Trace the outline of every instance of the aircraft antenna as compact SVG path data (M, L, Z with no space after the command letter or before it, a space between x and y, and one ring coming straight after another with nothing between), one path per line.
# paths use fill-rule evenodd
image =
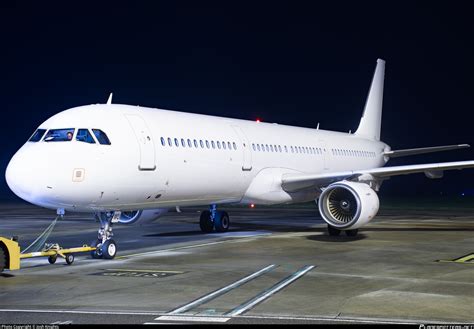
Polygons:
M113 93L110 93L107 103L107 105L111 105L112 103L112 101Z

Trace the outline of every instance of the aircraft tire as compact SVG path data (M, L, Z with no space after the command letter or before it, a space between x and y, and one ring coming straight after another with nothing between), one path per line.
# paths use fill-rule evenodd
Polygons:
M220 232L219 233L223 232L227 232L230 226L230 220L228 215L227 212L223 211L222 212L218 212L217 216L216 216L214 225L215 227L216 232Z
M211 218L210 211L202 211L200 217L200 228L203 233L210 233L212 232L214 228L214 224L212 223Z
M95 249L97 250L92 250L90 253L92 258L95 259L101 259L102 257L102 250L99 248ZM101 242L101 241L97 239L91 242L91 247L97 247Z
M330 225L328 225L328 234L331 236L339 236L341 232L342 231Z
M355 229L351 230L346 230L345 232L348 237L353 237L357 236L358 232L358 229Z
M117 251L117 247L115 241L111 239L104 242L101 248L102 252L102 257L105 259L113 259L115 256Z

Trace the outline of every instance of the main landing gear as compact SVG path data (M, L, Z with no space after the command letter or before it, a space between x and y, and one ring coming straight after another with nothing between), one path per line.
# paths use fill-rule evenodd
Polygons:
M96 218L100 221L100 228L98 231L98 239L93 241L90 246L97 248L91 252L92 258L98 259L102 258L107 259L112 259L116 256L117 248L115 241L111 238L113 237L112 226L113 224L118 222L120 218L121 213L119 210L114 212L103 212L95 214Z
M335 227L328 224L328 234L331 236L339 236L342 231L343 230L338 229ZM358 230L359 229L355 229L351 230L344 230L345 234L349 237L353 237L357 236Z
M217 211L217 205L211 205L210 210L201 212L200 219L200 227L202 232L206 233L210 233L214 231L219 232L224 232L228 231L230 224L229 215L224 211Z

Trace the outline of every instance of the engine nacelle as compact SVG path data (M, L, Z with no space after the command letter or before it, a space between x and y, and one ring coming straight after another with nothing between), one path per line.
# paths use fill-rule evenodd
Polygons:
M341 181L330 185L324 190L320 196L318 203L319 210L322 217L329 225L341 230L356 229L366 224L375 217L379 208L379 199L375 191L366 184L362 183L346 181Z
M167 212L168 212L168 208L159 208L157 209L138 210L132 211L125 211L121 212L121 215L119 221L120 224L126 224L126 225L135 223L139 221L139 222L143 223L150 222L158 218Z

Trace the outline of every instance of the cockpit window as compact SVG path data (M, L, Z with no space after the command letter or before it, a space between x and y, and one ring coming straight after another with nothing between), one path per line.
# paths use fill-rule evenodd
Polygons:
M75 129L73 128L67 128L63 129L50 129L47 133L44 139L45 142L69 141L71 141L73 137Z
M111 143L109 139L105 133L102 130L98 129L92 129L93 132L97 139L100 144L105 145L110 145Z
M76 136L76 140L82 142L93 144L95 143L91 133L90 133L88 129L78 129L77 135Z
M29 141L32 142L37 142L41 140L41 139L44 135L46 131L46 129L37 129L34 133L30 138Z

